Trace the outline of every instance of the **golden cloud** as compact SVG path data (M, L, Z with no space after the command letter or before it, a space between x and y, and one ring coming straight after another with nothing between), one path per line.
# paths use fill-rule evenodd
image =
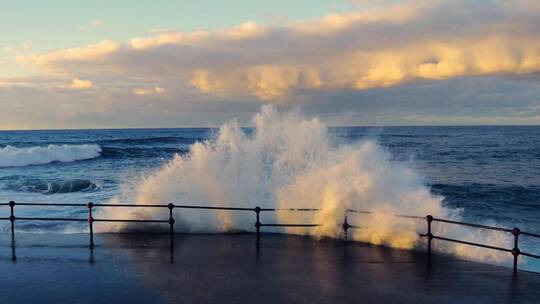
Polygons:
M75 89L81 90L90 89L94 87L93 83L89 80L85 80L76 78L75 80L74 78L69 86L70 88Z
M348 14L327 16L318 20L297 22L281 27L269 27L250 22L225 30L159 33L150 38L135 38L127 43L104 41L88 46L20 57L19 60L77 75L83 67L92 67L86 73L93 73L92 77L103 77L113 71L120 80L135 76L152 84L157 80L164 83L181 81L194 87L202 94L221 96L252 95L263 101L284 102L294 98L294 92L308 90L363 90L400 85L421 80L440 80L465 76L516 75L540 72L540 40L537 33L540 29L540 7L531 0L519 0L512 5L503 1L486 2L446 1L412 1L393 6ZM139 95L148 95L149 89L136 89Z
M114 42L109 40L105 40L100 42L82 47L73 48L56 51L44 54L34 54L26 56L21 56L17 57L17 60L23 62L33 63L37 65L46 67L60 65L66 62L89 61L98 60L114 53L119 50L120 44Z
M133 89L133 93L136 95L141 96L156 94L162 94L166 92L165 89L162 88L158 86L154 86L156 87L148 88L139 88Z

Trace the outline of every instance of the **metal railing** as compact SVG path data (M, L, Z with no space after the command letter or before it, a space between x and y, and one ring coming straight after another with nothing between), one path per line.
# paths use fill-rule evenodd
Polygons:
M166 205L136 204L95 204L91 202L86 204L18 203L12 201L8 203L0 203L0 206L9 206L10 210L9 217L0 217L0 221L5 220L10 221L12 247L15 247L15 221L52 221L87 222L89 226L89 248L94 249L94 222L147 223L160 223L169 225L170 245L172 249L174 245L175 222L173 209L183 209L218 210L249 212L255 212L255 231L258 241L261 234L261 227L317 227L323 225L315 223L261 223L261 212L316 212L320 210L316 208L262 208L258 206L253 208L185 205L177 205L170 203ZM540 260L540 255L524 252L519 249L519 237L523 235L540 239L540 234L523 231L517 227L511 229L465 222L438 218L431 215L423 216L383 213L385 215L414 220L425 220L427 224L426 233L419 236L427 238L427 253L431 256L433 239L439 240L511 253L513 257L513 272L517 274L518 266L518 257L522 255ZM513 234L513 249L456 239L433 234L432 223L437 222L462 226ZM94 208L160 208L169 210L167 219L128 219L94 218ZM41 217L15 217L15 206L69 207L88 208L88 218ZM349 229L361 229L366 227L348 224L349 213L363 215L382 214L370 211L346 209L342 227L346 241Z

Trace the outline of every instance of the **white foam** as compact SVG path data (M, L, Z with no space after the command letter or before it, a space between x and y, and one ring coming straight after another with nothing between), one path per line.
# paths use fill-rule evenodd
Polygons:
M215 140L194 144L187 155L176 157L154 173L138 181L136 187L128 187L124 193L112 200L118 203L156 204L187 204L240 207L299 208L320 208L320 212L264 212L263 219L264 223L322 224L315 228L284 228L281 232L312 235L316 237L343 237L342 225L347 209L374 211L373 215L349 215L348 222L364 228L351 230L349 237L356 240L404 249L414 249L422 244L419 233L426 233L426 221L395 217L390 214L429 215L459 220L459 211L443 208L442 197L432 195L421 176L406 163L391 160L390 154L374 140L366 140L355 144L339 145L333 143L324 124L316 119L307 119L297 113L280 113L270 106L266 106L253 118L254 134L248 135L234 122L222 126ZM175 210L178 231L197 232L218 232L238 230L254 231L254 212ZM436 249L475 259L488 259L493 261L508 258L499 254L451 243L435 242ZM119 212L123 214L107 214L103 217L163 219L168 217L167 210L141 208L131 213L104 207L105 212ZM451 237L462 238L468 236L464 229L455 226L434 224L433 231ZM493 233L472 234L473 240L494 244L504 244L508 239ZM130 229L134 225L104 226L107 230Z
M95 158L100 157L102 150L99 145L89 144L85 145L55 145L28 147L17 148L19 147L7 146L0 149L0 167L16 167L32 165L40 165L55 162L70 162Z

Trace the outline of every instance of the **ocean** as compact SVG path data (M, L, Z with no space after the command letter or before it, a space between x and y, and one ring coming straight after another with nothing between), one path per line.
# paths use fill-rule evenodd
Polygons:
M464 126L460 127L334 127L327 130L330 145L336 147L352 147L365 141L376 142L393 162L404 164L419 175L423 183L434 196L441 197L444 208L459 210L462 221L486 223L504 227L517 227L535 233L540 233L540 127L526 126ZM0 201L63 203L106 203L118 196L129 197L146 177L154 174L178 155L186 157L193 144L215 140L223 130L202 128L181 128L175 129L50 130L36 131L0 131ZM35 232L59 231L74 232L85 230L86 225L57 222L20 222L17 227L22 231ZM30 216L46 216L87 217L87 210L74 208L30 208L18 207L18 211ZM177 204L205 204L205 201L182 201L182 196L178 198ZM245 137L255 136L256 129L242 128ZM538 248L538 243L524 239L523 244L533 249ZM0 209L0 217L7 216L8 208ZM2 222L3 231L8 231L8 222ZM187 195L186 200L198 197ZM407 209L409 213L414 213L414 209ZM309 201L301 206L310 206Z

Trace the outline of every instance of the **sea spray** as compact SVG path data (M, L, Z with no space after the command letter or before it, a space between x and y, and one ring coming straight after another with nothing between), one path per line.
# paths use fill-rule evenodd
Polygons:
M344 237L342 225L348 209L373 211L372 215L348 213L348 222L360 228L350 230L349 238L356 240L403 249L413 249L422 246L423 240L418 235L426 231L426 221L396 217L395 214L426 215L455 219L459 219L460 210L445 208L442 204L442 197L432 195L421 176L406 163L393 161L389 153L372 139L347 145L335 143L328 134L327 127L317 119L308 119L296 112L281 113L271 106L265 106L253 117L253 132L246 132L234 121L221 127L215 139L193 144L188 154L176 156L156 172L141 179L133 189L128 189L111 201L116 203L163 204L167 203L233 207L318 208L319 212L294 212L282 211L263 214L263 222L317 224L322 225L314 228L287 228L273 231L336 238ZM199 232L253 231L254 216L251 212L175 209L176 231ZM477 231L473 234L458 226L434 224L434 233L508 247L511 243L510 238L493 232ZM435 241L435 249L473 259L497 262L507 259L508 255L467 246ZM101 217L157 219L167 217L166 210L140 208L131 212L111 209L105 209ZM145 229L137 224L120 224L112 226L101 226L102 231L139 229Z

